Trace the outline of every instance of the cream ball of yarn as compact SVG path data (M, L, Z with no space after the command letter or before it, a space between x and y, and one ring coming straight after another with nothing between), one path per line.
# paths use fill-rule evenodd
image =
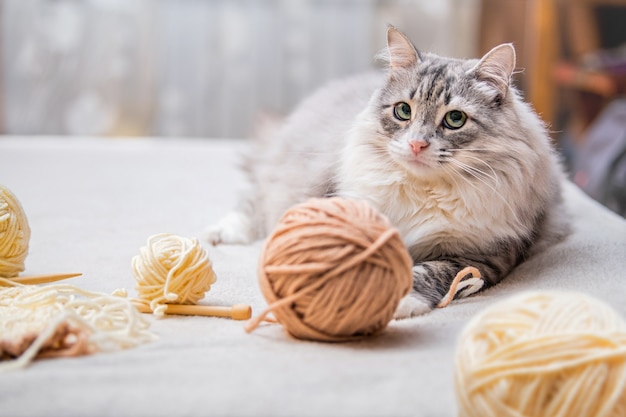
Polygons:
M390 322L401 299L412 288L412 260L397 229L393 228L387 219L365 202L334 197L321 199L312 199L289 209L282 217L273 233L267 240L259 260L258 275L260 287L269 305L268 310L253 321L246 330L251 331L270 310L277 320L292 336L302 339L337 342L357 339L381 332Z
M31 232L26 215L20 203L12 192L0 184L0 277L9 278L15 277L25 269L25 259L28 253Z
M147 241L147 245L140 248L140 254L132 258L132 268L136 283L136 289L139 295L139 299L150 303L151 310L157 315L163 315L166 308L165 304L195 304L202 298L216 280L216 276L214 272L206 250L200 244L197 239L191 239L167 233L150 236Z
M531 292L518 295L496 304L474 317L467 325L459 339L456 356L455 383L460 416L465 417L573 417L611 417L626 416L626 325L617 313L604 302L578 292Z

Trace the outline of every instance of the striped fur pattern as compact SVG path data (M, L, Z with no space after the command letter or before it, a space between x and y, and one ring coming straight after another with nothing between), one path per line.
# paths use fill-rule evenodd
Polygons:
M447 292L455 275L467 265L481 270L485 287L494 285L542 245L549 244L562 237L566 229L560 204L561 168L543 124L510 83L515 64L515 53L512 45L499 45L479 60L459 60L418 52L401 32L391 27L388 32L387 71L383 74L368 74L335 82L306 100L277 130L271 138L257 141L245 162L252 186L239 208L206 232L211 243L243 243L262 237L271 231L282 213L291 206L312 197L333 195L366 200L388 217L399 230L414 260L414 292L401 303L396 316L400 318L423 314L437 305ZM463 296L477 290L468 288Z

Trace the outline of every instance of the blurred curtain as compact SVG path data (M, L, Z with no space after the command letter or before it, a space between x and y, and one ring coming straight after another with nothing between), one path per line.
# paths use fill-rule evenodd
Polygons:
M286 113L305 95L329 79L372 68L372 56L383 46L386 25L390 23L405 31L420 48L461 57L475 54L479 0L80 0L2 0L1 29L3 118L5 133L134 136L242 137L249 133L258 114L264 111Z

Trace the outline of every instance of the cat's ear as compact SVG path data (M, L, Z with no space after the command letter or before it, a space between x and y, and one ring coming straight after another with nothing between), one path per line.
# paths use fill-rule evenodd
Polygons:
M479 80L484 81L495 87L501 97L505 97L507 93L513 71L514 71L516 63L516 56L514 46L510 43L497 46L484 55L475 67L471 70Z
M394 27L390 25L387 31L387 50L390 67L392 70L402 68L404 69L409 68L417 64L420 60L419 54L409 39L404 34Z

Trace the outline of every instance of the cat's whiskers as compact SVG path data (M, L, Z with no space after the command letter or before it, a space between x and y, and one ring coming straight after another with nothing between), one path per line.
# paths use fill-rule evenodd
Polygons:
M474 158L488 166L494 175L490 175L490 174L480 169L465 163L453 157L449 157L448 160L466 172L482 182L486 185L490 185L487 183L487 179L491 179L494 183L494 187L498 185L499 181L497 175L491 166L478 158Z
M284 151L283 154L288 155L294 155L298 156L303 155L301 156L316 155L334 155L334 153L332 152L312 151Z
M483 151L488 152L493 152L493 149L485 148L446 148L445 150L450 152L457 151L472 151L479 152Z
M494 186L498 186L499 184L499 178L496 172L490 164L483 160L477 157L469 155L465 155L466 158L469 158L477 161L486 166L492 172L493 176L490 176L494 181L495 182ZM484 175L489 176L488 174L484 173L486 172L481 171ZM477 168L471 167L475 169Z
M490 189L494 195L498 197L510 211L518 224L522 224L516 212L504 196L496 189L497 181L497 176L494 178L480 170L464 163L452 157L448 159L454 165L478 180ZM475 183L458 171L447 167L443 164L444 169L452 174L460 177L472 187L478 191L482 191ZM478 172L495 181L494 185L489 184L484 177L480 177L477 173Z
M463 189L456 180L454 177L458 175L457 172L446 164L441 164L440 162L440 167L444 172L449 174L447 177L447 179L451 180L454 184L459 193L463 194Z

